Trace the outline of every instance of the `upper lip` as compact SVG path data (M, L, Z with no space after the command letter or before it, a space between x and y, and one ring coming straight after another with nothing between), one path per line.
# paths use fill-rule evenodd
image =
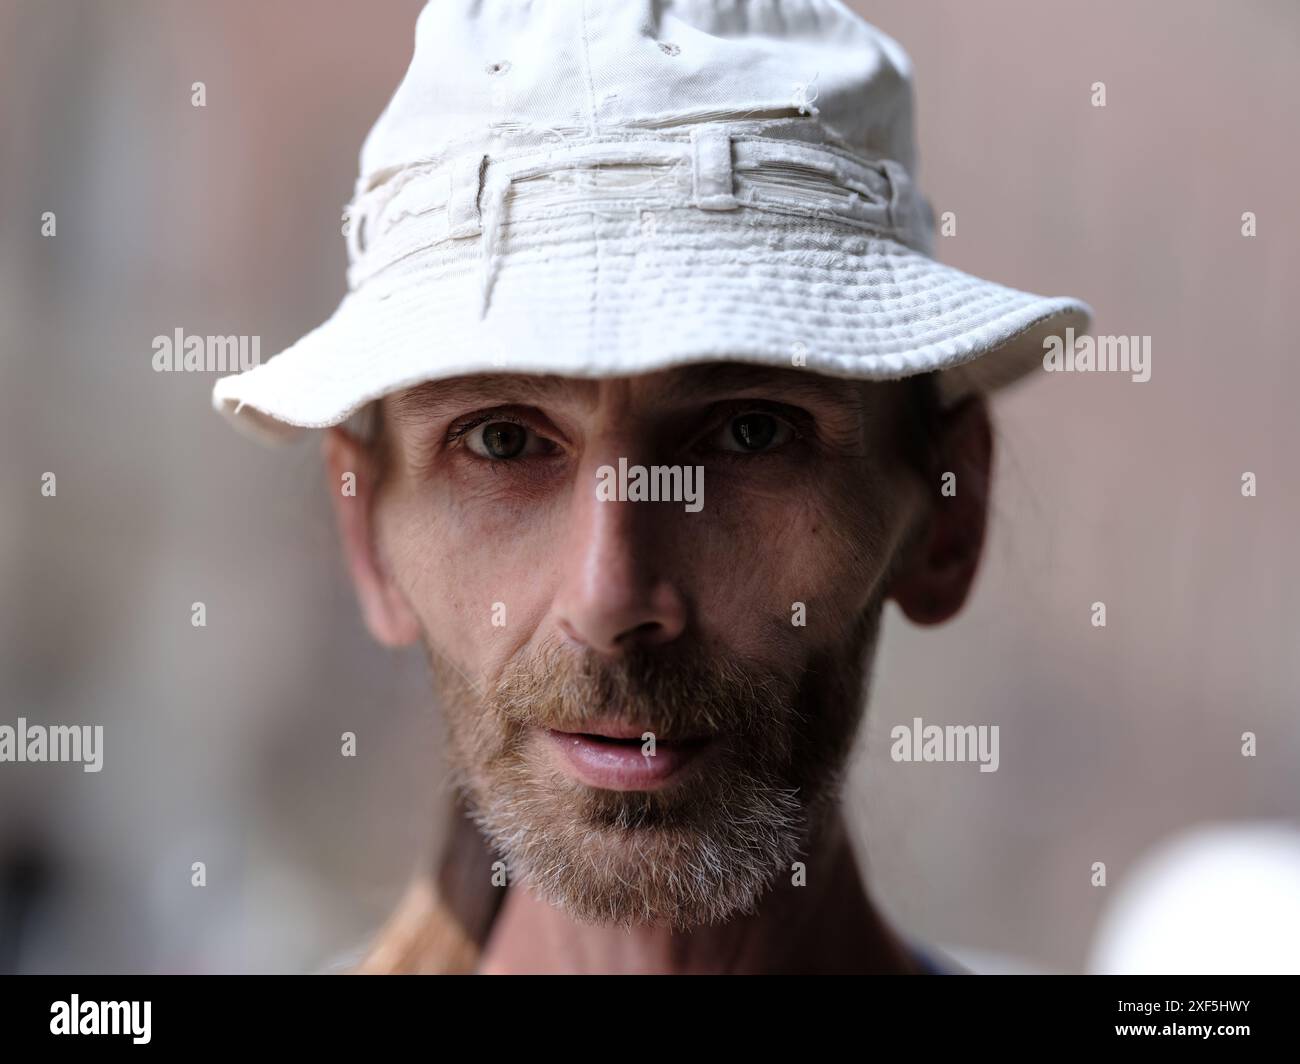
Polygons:
M647 733L653 734L658 742L687 742L700 740L709 737L705 735L660 735L651 727L624 723L595 721L573 729L550 729L561 734L578 735L589 735L618 740L640 739Z
M553 729L567 734L580 735L594 735L614 739L638 739L647 732L653 732L653 729L632 724L613 722L608 723L596 721L575 729Z

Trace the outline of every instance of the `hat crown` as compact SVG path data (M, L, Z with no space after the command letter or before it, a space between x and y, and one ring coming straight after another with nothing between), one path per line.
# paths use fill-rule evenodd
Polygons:
M803 118L828 140L865 156L895 160L910 171L914 166L910 61L898 44L835 0L430 0L418 18L413 60L396 93L366 139L361 156L362 180L410 164L479 148L490 154L512 143L550 135L605 138L631 130L669 129L698 123Z
M216 382L213 404L257 433L280 439L302 428L337 425L367 402L420 382L478 373L541 373L583 377L625 376L724 359L876 381L937 371L945 400L998 387L1041 366L1043 337L1088 327L1089 307L1075 299L1042 297L981 280L932 260L933 213L914 183L911 64L900 47L836 0L432 0L419 16L412 65L362 147L361 175L346 211L350 291L329 320L268 363Z

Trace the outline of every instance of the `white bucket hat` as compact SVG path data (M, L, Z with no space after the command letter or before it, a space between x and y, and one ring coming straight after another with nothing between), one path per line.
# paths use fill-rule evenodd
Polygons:
M896 43L835 0L595 0L543 3L524 0L432 0L419 17L412 65L364 144L355 196L348 208L348 293L330 318L269 362L215 383L213 405L242 427L271 440L340 423L371 400L424 381L482 372L546 373L577 377L623 376L708 360L754 362L858 379L891 379L937 370L945 401L1005 384L1040 364L1046 337L1087 331L1091 309L1076 299L1043 297L983 280L934 262L932 211L915 186L910 60Z

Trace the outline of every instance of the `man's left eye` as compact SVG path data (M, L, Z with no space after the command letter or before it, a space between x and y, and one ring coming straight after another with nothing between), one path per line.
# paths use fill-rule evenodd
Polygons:
M796 436L793 428L780 417L760 411L754 411L741 414L729 419L716 430L712 442L715 447L721 450L745 453L758 453L780 447Z

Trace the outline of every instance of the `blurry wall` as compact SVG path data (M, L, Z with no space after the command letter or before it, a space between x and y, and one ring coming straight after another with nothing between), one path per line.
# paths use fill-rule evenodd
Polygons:
M408 63L418 2L0 2L0 721L105 724L105 771L88 775L74 765L0 765L0 967L32 971L253 971L312 969L376 925L432 837L440 787L438 736L418 654L389 656L367 640L338 559L314 443L271 452L233 434L208 408L213 374L154 374L151 341L159 333L259 334L264 359L325 318L345 289L340 212L351 191L359 145ZM957 233L938 242L945 261L1014 286L1085 297L1098 310L1097 332L1152 337L1153 378L1046 374L998 400L998 485L989 554L969 609L946 629L919 631L889 617L868 729L850 798L868 874L888 914L916 937L1053 970L1080 970L1108 889L1090 885L1092 862L1105 861L1113 885L1152 843L1199 821L1299 817L1300 590L1293 553L1300 498L1289 457L1300 449L1294 398L1300 379L1289 317L1300 277L1295 101L1300 98L1300 9L1292 2L869 2L853 5L906 46L917 65L921 178L938 211L956 212ZM1000 725L1001 768L891 762L889 728L912 720ZM339 757L343 730L357 732L359 757ZM1240 756L1242 731L1259 735L1258 757ZM1107 603L1108 627L1092 628L1090 605ZM1242 472L1258 475L1258 497L1241 497ZM206 862L207 888L190 886L192 862ZM190 626L193 602L206 603L207 627ZM1246 210L1257 213L1258 236L1240 235ZM207 107L191 106L193 82L206 83ZM56 212L57 236L41 236L43 212ZM40 494L45 471L57 473L57 497ZM1106 107L1090 103L1097 81L1106 83Z

